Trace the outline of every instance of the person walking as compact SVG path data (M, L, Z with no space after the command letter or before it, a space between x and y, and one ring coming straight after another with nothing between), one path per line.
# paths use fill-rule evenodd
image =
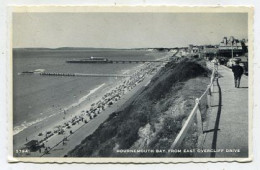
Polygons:
M242 66L239 65L239 61L235 61L235 65L232 66L232 71L234 75L235 87L238 88L239 88L240 84L240 80L242 76L244 71Z

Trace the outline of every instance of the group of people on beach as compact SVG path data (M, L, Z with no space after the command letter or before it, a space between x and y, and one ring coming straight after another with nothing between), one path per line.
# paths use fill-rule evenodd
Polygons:
M89 120L90 120L94 118L108 107L109 107L115 103L125 94L132 89L137 85L144 80L145 76L151 73L156 69L154 64L148 63L146 63L142 68L138 70L129 77L127 78L121 83L117 86L105 94L104 95L100 100L95 103L93 103L89 109L85 111L82 111L82 114L80 115L80 119L83 118L82 121L84 120L86 124Z
M69 136L73 134L73 129L74 131L77 129L81 126L88 122L92 119L96 117L103 111L108 107L109 107L118 101L125 94L130 91L137 85L144 80L147 75L151 74L155 71L157 70L158 64L152 63L145 63L141 68L136 71L130 76L124 79L119 85L112 89L108 92L99 100L91 105L89 109L85 110L82 110L80 114L74 116L65 122L63 120L63 124L55 126L56 127L51 130L47 131L46 134L40 133L39 134L37 138L41 140L39 140L39 146L43 146L42 144L46 143L48 140L50 138L56 134L59 135L65 135L67 130L70 133L64 137L61 142L64 146L66 143L68 135ZM44 154L49 153L49 150L46 150ZM66 115L66 111L64 109L64 116ZM44 148L48 147L50 146L44 146L46 147ZM43 148L39 147L39 149ZM71 127L76 126L73 128ZM38 151L41 152L40 150Z

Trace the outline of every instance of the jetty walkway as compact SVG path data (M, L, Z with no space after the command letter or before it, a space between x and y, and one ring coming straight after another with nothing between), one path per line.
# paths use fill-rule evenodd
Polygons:
M132 75L124 74L94 74L78 73L61 73L47 72L44 72L40 73L19 73L19 75L32 75L49 76L53 76L70 77L129 77Z
M66 63L75 64L132 64L149 63L164 63L169 61L167 60L109 60L105 61L101 60L102 61L93 61L89 60L91 61L81 60L70 60L65 62L68 62Z
M124 64L135 63L156 63L169 62L166 60L112 60L109 62L114 64L115 63L124 63L122 64L126 63Z
M219 152L209 152L208 155L204 155L203 157L215 157L219 158L223 157L228 158L241 157L248 157L248 141L249 137L248 126L249 115L248 90L248 76L243 75L241 79L240 88L235 88L234 84L234 80L232 70L224 66L219 66L218 69L219 77L214 83L214 90L212 94L212 98L211 107L212 110L209 116L208 125L207 129L204 129L205 139L203 145L203 149L222 150Z
M45 73L40 73L40 75L45 76L69 76L84 77L129 77L132 75L120 74L93 74L77 73L47 73L43 72Z

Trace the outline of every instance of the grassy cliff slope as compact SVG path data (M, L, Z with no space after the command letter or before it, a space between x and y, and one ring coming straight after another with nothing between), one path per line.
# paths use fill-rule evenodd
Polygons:
M91 135L85 138L78 146L68 153L68 156L75 157L89 157L95 156L104 157L115 156L119 157L130 156L165 156L165 153L119 153L118 150L132 149L169 149L194 105L194 100L202 94L206 88L209 81L209 71L203 66L206 64L201 61L185 59L177 63L173 61L169 63L157 73L146 88L139 94L131 104L121 111L112 113L108 119ZM196 147L196 131L191 130L190 135L184 142L182 146L188 148ZM203 119L207 118L204 114ZM190 156L188 155L180 155L183 156Z

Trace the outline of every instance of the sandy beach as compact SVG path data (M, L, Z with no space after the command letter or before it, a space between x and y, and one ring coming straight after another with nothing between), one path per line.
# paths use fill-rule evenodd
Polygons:
M158 64L159 63L153 64L149 63L147 64L143 64L135 69L129 71L128 74L133 76L137 80L131 80L137 84L131 84L131 89L128 89L122 85L129 83L128 77L108 84L102 84L91 90L90 92L80 99L78 103L68 106L66 110L60 110L58 114L54 115L47 119L35 124L31 127L14 136L14 156L27 156L31 157L46 156L63 156L81 142L86 137L93 133L99 126L102 123L108 118L110 114L119 109L123 109L125 105L129 104L135 97L150 81L153 76L159 69L162 65L162 63ZM99 102L105 100L104 95L116 93L119 97L111 103L106 105L103 109L98 108L98 111L94 112L88 112ZM20 150L24 150L24 144L31 140L35 140L40 141L41 146L43 147L35 152L28 152L28 150L24 153L20 153ZM170 57L175 53L170 51L167 55L162 57L161 59ZM142 78L141 74L145 70L148 72ZM126 88L126 90L120 93L120 88ZM118 94L115 90L119 90Z
M81 124L74 128L78 128L76 132L72 135L68 137L68 141L65 142L65 144L61 143L52 149L49 154L45 154L41 156L50 157L54 157L63 156L65 155L76 146L81 143L82 140L86 137L92 134L99 126L102 123L109 117L109 115L116 111L121 110L135 99L135 96L137 96L147 84L150 80L152 76L151 74L149 77L148 77L131 91L125 95L122 99L112 106L104 111L94 119L90 121L90 122L86 124Z

